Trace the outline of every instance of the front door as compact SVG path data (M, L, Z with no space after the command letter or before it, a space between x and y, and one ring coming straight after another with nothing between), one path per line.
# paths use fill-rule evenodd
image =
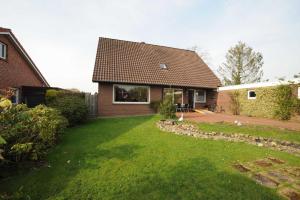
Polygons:
M194 109L194 90L188 90L188 103L190 106L191 104Z

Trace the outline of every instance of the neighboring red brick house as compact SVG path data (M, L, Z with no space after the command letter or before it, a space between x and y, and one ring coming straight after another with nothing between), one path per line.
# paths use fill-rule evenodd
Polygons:
M10 29L0 27L0 89L9 88L19 88L23 86L48 87L49 85L43 76L20 43Z
M35 65L25 50L14 35L10 29L0 28L0 84L0 88L12 87L29 86L49 86L49 85L41 73Z
M196 108L205 107L216 104L217 88L220 84L220 81L210 69L197 54L196 52L188 50L136 42L104 38L100 38L99 40L93 76L93 82L98 82L98 88L99 92L98 99L98 114L101 116L126 115L141 115L154 113L149 106L151 102L160 101L167 95L172 95L174 103Z

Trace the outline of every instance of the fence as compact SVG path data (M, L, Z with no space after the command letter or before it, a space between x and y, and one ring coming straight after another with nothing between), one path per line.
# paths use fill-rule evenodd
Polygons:
M96 117L98 114L98 93L93 94L89 93L85 93L85 102L88 107L89 115L91 117Z

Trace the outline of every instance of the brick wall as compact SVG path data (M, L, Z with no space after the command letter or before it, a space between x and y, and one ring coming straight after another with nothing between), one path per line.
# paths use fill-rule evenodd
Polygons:
M8 39L8 37L4 35L0 35L0 41L5 44L7 45L7 60L4 60L0 59L0 88L13 87L18 87L23 85L26 86L43 86L43 82L35 72L32 68L31 66L22 55L15 47L12 42Z
M227 90L225 91L219 91L217 95L217 103L218 107L223 109L226 113L231 113L230 108L230 101L231 103L230 96L230 92L233 92L228 90Z
M149 104L113 104L113 84L109 84L99 83L98 88L98 114L101 116L112 116L133 115L141 115L152 114L154 113L152 109L150 108ZM151 101L158 101L162 99L162 88L158 86L151 86L150 89L150 96Z

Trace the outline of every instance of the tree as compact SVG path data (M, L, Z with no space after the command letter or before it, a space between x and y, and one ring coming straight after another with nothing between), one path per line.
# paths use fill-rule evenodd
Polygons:
M253 49L242 42L238 42L238 44L233 47L229 49L226 55L226 62L221 65L218 69L218 72L222 78L225 85L235 85L247 83L261 82L263 75L262 65L263 67L263 57L261 53L253 51Z
M193 46L186 49L196 52L207 65L211 65L211 57L208 51L202 48L201 48L196 45Z

